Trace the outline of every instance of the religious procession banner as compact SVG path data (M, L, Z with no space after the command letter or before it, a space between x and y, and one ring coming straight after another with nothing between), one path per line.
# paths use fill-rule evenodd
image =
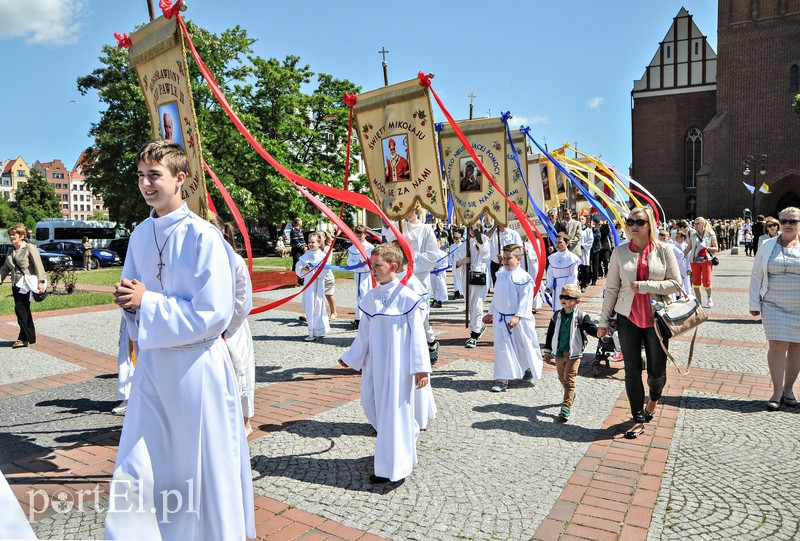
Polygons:
M189 174L182 188L182 197L192 211L204 217L208 214L207 195L200 143L200 136L195 114L183 42L176 18L159 17L130 36L131 46L129 50L131 65L135 70L146 101L151 121L153 139L171 139L184 148L189 159Z
M484 213L490 216L497 222L504 225L508 223L508 205L503 196L488 179L482 178L482 173L456 135L451 126L444 126L439 135L444 164L445 177L459 221L467 225L475 223ZM459 127L470 142L476 154L497 184L504 189L510 199L521 206L524 211L527 207L527 197L512 150L507 138L505 125L497 117L488 119L468 120L458 122ZM526 156L524 140L517 150L522 150L521 156Z
M434 215L443 219L447 217L447 204L442 184L431 104L427 88L420 85L418 78L358 95L353 110L366 167L374 198L389 218L402 220L418 203Z

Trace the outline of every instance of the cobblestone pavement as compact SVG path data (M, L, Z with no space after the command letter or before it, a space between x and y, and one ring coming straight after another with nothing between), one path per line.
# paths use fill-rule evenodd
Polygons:
M577 539L792 539L800 537L797 478L800 409L765 412L765 400L770 393L763 328L747 314L746 295L752 258L723 254L714 276L714 306L710 320L699 329L691 373L682 376L671 366L664 398L655 418L638 440L623 440L620 435L630 426L622 363L613 363L592 377L593 339L582 362L573 419L566 426L555 422L561 390L553 369L547 365L543 379L534 385L518 383L504 393L488 393L492 374L491 327L474 350L464 349L463 301L450 301L430 315L442 347L431 381L440 412L418 441L419 465L404 483L379 486L369 484L375 436L358 403L358 376L334 364L356 334L350 327L355 303L352 280L337 280L338 318L331 323L332 331L322 342L306 343L298 298L271 312L250 316L256 353L256 430L250 441L256 501L257 531L260 539L474 539L478 540ZM121 419L109 413L115 404L118 313L112 306L35 315L39 339L34 347L18 350L3 347L0 356L0 466L41 539L101 539L108 478L112 470ZM13 316L0 318L0 346L9 346L17 334ZM600 311L602 288L590 287L582 307L594 315ZM689 339L681 336L669 346L681 363L688 355ZM256 294L256 305L286 296L291 289ZM551 312L542 309L537 316L537 332L542 340Z

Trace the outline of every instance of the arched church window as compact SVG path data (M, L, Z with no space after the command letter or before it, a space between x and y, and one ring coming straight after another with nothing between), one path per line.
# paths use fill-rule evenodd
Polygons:
M702 164L702 132L696 128L692 128L687 133L685 141L685 188L690 189L696 189L697 185L696 176Z
M798 65L793 65L790 69L790 91L798 91Z

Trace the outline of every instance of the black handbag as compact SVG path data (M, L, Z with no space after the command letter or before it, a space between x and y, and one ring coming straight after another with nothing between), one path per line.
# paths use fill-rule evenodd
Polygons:
M720 262L718 258L714 255L713 257L712 255L710 262L711 260L712 265L715 266L719 265Z
M470 271L468 278L468 285L474 285L483 286L487 284L487 276L486 272Z

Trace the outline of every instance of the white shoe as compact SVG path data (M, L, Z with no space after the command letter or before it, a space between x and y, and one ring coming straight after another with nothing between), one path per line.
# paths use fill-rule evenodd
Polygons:
M112 414L119 415L123 415L126 413L128 402L128 400L123 400L119 405L112 409Z
M707 302L707 307L710 308L714 306L714 303L712 299L710 297Z
M312 342L316 340L316 337L309 335L303 340L307 342Z

